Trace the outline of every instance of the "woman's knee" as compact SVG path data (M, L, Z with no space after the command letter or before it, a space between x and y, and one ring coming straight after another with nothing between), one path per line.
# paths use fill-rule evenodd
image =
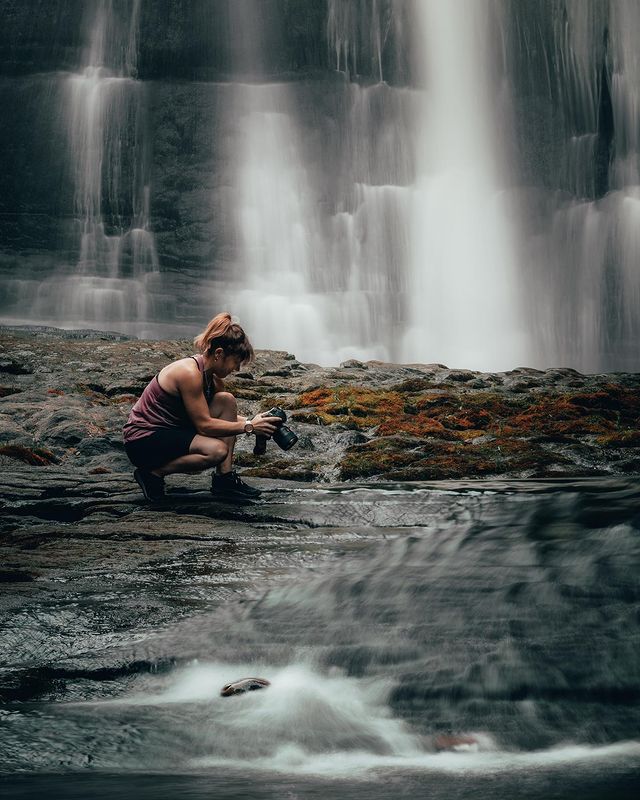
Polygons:
M222 462L228 456L229 450L228 446L222 440L216 439L203 440L192 443L192 452L201 456L203 460L204 469L207 466L214 466Z
M210 411L211 415L217 417L223 414L237 415L237 401L233 394L229 392L219 392L214 395L213 401L210 406Z

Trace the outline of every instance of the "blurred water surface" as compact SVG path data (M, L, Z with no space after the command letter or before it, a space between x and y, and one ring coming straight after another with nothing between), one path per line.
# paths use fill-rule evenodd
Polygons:
M64 664L39 666L41 681L3 705L0 720L0 767L9 796L96 797L375 797L426 795L432 797L632 797L640 764L640 537L640 481L582 481L469 482L291 491L278 513L337 534L331 558L291 565L285 579L247 595L180 618L138 636L130 630ZM255 674L273 682L269 689L231 698L218 697L224 682ZM462 752L438 752L438 735L471 735L477 742ZM73 637L74 607L69 608L68 636ZM144 596L130 598L143 606Z

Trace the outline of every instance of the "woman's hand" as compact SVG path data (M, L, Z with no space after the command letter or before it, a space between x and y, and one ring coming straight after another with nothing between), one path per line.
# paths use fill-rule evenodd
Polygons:
M253 433L256 434L270 437L282 423L281 419L277 417L266 416L259 412L250 422L253 427Z

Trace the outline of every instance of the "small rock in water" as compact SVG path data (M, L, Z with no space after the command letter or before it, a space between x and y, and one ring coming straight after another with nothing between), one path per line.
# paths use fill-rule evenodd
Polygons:
M268 680L260 678L250 677L251 678L246 678L224 685L220 691L220 695L225 697L265 688L271 684Z
M475 751L478 747L478 741L474 737L466 735L448 735L444 734L436 737L433 743L436 750L440 751L447 750L451 750L456 752Z

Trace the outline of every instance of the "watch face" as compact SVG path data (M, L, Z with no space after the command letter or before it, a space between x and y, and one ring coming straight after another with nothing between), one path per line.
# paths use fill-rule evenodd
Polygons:
M248 423L245 423L244 430L246 434L251 434L253 431L253 426L250 422L246 422Z

